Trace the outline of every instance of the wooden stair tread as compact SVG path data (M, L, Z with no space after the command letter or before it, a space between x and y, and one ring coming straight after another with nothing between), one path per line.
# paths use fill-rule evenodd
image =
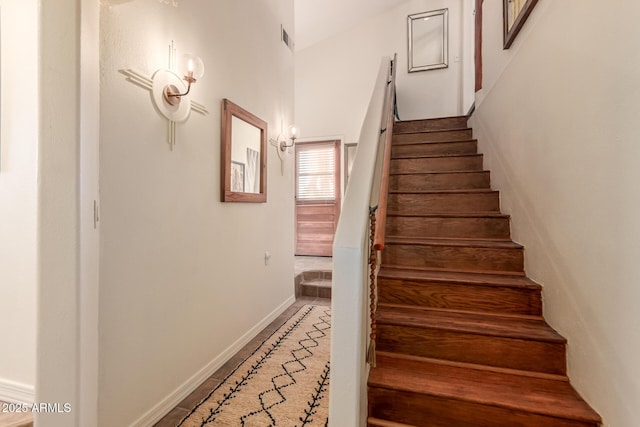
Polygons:
M375 427L415 427L415 426L397 422L379 419L374 417L368 417L368 426Z
M474 334L544 342L566 343L566 339L560 335L541 318L537 316L509 315L482 313L460 312L443 309L436 309L405 305L379 304L376 318L377 324L385 324L462 332Z
M403 132L401 131L396 131L394 125L394 130L393 134L396 135L419 134L425 134L442 132L455 131L468 131L473 130L466 126L461 126L443 129L433 129L414 131L407 131Z
M454 140L435 141L413 142L408 142L400 145L406 146L411 145L434 144L448 144L450 143L455 144L460 143L477 142L478 140L474 138L462 138L464 139ZM410 133L424 133L422 132L401 132L399 133L393 133L396 135L400 135ZM447 130L439 130L437 131L431 131L434 132L442 132ZM452 129L455 130L466 130L464 129Z
M419 147L425 145L452 145L473 143L477 143L478 141L477 139L469 138L464 138L460 139L456 139L449 141L435 141L413 142L407 142L403 144L396 144L391 146L391 153L393 157L393 148L408 147ZM456 154L447 154L451 156ZM403 158L401 157L394 157L392 158ZM478 152L474 154L479 154Z
M506 249L520 249L516 246L512 246L513 243L511 239L507 237L503 238L497 238L479 237L475 238L463 237L440 237L436 238L428 237L429 242L426 244L434 245L433 240L442 240L446 242L438 242L438 246L457 246L466 247L489 248L496 248L498 247L490 242L507 243ZM419 240L425 240L420 238L410 237L404 234L392 234L387 231L386 238L387 244L405 244L400 242L402 239ZM423 245L419 241L416 245Z
M388 236L385 241L385 245L397 244L410 245L421 245L444 246L476 247L483 248L508 249L522 249L523 246L510 240L504 240L475 239L441 238L422 238L410 237Z
M454 212L433 213L417 214L392 213L388 213L386 217L398 217L421 218L510 218L510 215L498 212L492 211L486 212L462 212L458 213Z
M390 173L390 175L418 176L441 175L467 174L483 174L489 172L485 170L454 170L452 171L440 171L418 172L414 172L400 173L398 172L394 173Z
M532 371L526 371L501 367L462 362L442 359L438 359L384 351L376 351L377 357L384 357L392 359L395 363L400 364L407 363L404 361L415 362L424 362L436 365L443 365L453 367L468 369L472 371L480 371L515 375L521 377L526 377L544 379L569 383L570 381L567 375L554 374Z
M389 194L479 194L490 193L492 194L500 192L498 190L494 190L490 188L462 188L460 189L431 190L389 190Z
M427 359L411 360L397 358L385 353L379 352L377 358L377 366L371 369L369 380L369 387L378 387L421 394L432 395L450 399L468 401L485 405L497 406L560 418L565 418L595 423L600 423L600 418L582 399L571 386L568 381L534 377L512 373L475 369L441 361L434 363Z
M448 174L462 174L481 173L488 172L485 170L446 170L442 171L436 170L426 172L404 172L400 171L394 172L390 172L390 176L396 176L403 175L401 176L421 175L425 175Z
M451 282L465 284L492 286L497 286L518 287L530 289L540 289L541 285L537 284L527 277L518 275L497 275L485 273L449 272L445 272L437 270L422 270L395 268L383 265L378 274L379 278L415 280L422 281L445 282Z
M472 154L439 154L423 155L405 158L392 158L391 161L398 160L409 160L426 159L449 158L462 158L477 157L481 157L484 155L480 153L474 153Z
M436 126L438 130L442 130L466 128L469 117L465 115L458 115L456 116L452 116L422 119L403 120L395 121L393 126L394 132L399 134L409 132L416 132L414 131L401 131L403 127L414 125L423 126ZM462 122L462 124L458 124L456 123Z
M388 210L387 213L387 217L423 217L427 218L432 217L438 217L445 218L450 217L447 215L454 215L451 217L456 217L465 218L464 215L469 214L467 218L472 217L492 217L492 215L504 215L497 211L482 211L460 212L446 212L448 211L438 212L439 211L424 213L406 213L402 211ZM506 217L510 217L507 214Z
M438 194L492 194L499 193L499 191L488 188L481 188L477 189L473 188L471 189L459 189L437 190L389 190L388 193L391 194L417 194L421 195Z

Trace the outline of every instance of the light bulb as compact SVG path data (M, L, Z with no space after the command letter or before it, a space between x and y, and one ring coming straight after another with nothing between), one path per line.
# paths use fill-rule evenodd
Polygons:
M189 54L183 54L180 59L178 64L179 72L186 77L192 78L197 80L201 78L204 74L205 68L202 59L195 55Z
M295 139L298 137L299 129L297 126L292 124L292 125L289 126L289 135L291 139Z

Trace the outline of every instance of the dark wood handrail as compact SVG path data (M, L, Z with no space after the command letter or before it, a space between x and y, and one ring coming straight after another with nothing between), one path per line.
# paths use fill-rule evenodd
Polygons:
M396 53L392 62L390 79L387 90L386 123L384 131L385 133L384 154L382 167L378 206L376 213L376 217L377 226L375 231L374 244L374 249L379 250L384 249L387 209L388 191L390 170L391 152L394 119L395 101L395 86L397 59Z

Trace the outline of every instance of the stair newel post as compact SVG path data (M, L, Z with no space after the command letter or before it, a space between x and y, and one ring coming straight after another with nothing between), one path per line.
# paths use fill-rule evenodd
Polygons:
M370 336L370 341L367 356L367 361L372 367L376 367L375 341L376 343L376 321L375 317L376 313L376 285L377 251L374 244L376 228L376 214L377 206L370 208L370 249L369 260L370 274L369 278L370 286L370 325L371 329Z

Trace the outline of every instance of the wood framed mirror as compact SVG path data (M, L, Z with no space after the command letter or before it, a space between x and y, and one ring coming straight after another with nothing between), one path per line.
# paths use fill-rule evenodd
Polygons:
M508 49L515 39L538 1L539 0L503 0L503 31L504 39L503 48Z
M221 202L243 202L264 203L267 199L266 164L267 150L267 123L251 113L227 99L223 99L222 104L221 142Z

